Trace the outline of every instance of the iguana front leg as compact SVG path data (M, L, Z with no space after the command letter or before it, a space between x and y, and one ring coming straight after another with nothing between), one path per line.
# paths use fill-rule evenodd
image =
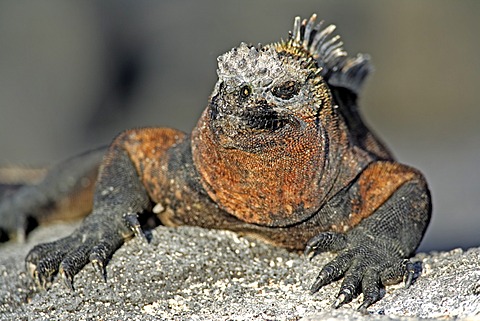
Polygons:
M115 139L104 157L98 178L94 198L93 211L83 222L81 226L69 236L51 243L41 244L33 248L26 258L27 269L39 285L44 287L58 271L69 287L73 287L73 277L90 261L105 275L105 265L107 260L123 243L127 239L132 237L134 233L143 236L137 215L151 208L151 199L144 184L145 173L142 169L149 163L161 160L166 150L173 144L183 138L183 134L177 131L168 129L142 129L125 132ZM156 150L155 159L146 157L152 150Z
M378 162L369 166L349 189L343 199L352 211L341 223L334 227L335 232L321 233L309 241L305 249L306 254L315 254L326 251L338 252L338 257L323 267L312 286L311 291L315 292L325 285L344 276L338 296L333 306L336 308L350 301L361 292L364 296L363 303L358 309L363 310L379 299L381 286L396 283L404 278L407 287L411 283L413 275L413 264L407 259L415 250L419 244L429 221L431 209L430 194L424 179L418 171L400 164L389 162ZM348 230L345 234L341 229Z

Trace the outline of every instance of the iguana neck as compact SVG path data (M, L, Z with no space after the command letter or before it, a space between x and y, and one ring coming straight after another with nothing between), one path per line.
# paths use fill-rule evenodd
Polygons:
M284 226L303 221L318 210L331 190L324 186L332 186L332 182L336 181L338 163L342 159L336 155L332 158L331 151L338 154L338 150L331 150L329 146L341 146L338 141L341 137L328 135L327 128L318 128L318 124L308 122L300 135L285 135L274 144L267 144L254 151L247 151L235 148L222 147L218 135L214 134L210 125L211 120L207 108L192 133L192 153L194 163L200 175L202 184L208 194L222 209L248 223L270 226ZM238 137L238 139L248 139L248 137Z

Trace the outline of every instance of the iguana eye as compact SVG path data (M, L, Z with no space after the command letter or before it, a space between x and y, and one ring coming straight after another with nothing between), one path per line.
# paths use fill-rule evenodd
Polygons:
M251 92L252 91L250 86L246 85L245 85L241 87L240 92L240 97L243 98L248 98L246 97L250 96Z
M288 100L292 98L296 95L298 94L300 88L299 88L298 84L294 81L287 81L280 85L273 88L272 90L272 94L277 97L284 100Z

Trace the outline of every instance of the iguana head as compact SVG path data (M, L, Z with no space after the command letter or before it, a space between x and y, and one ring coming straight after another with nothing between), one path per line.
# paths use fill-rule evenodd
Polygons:
M209 107L212 129L220 144L226 147L245 149L252 152L280 141L278 136L296 135L300 137L310 123L321 127L320 116L321 110L333 109L332 99L327 83L332 81L335 86L349 87L356 91L368 72L367 64L368 60L364 55L353 59L347 57L339 37L331 35L336 28L332 25L322 29L322 23L315 24L315 14L310 19L300 23L300 18L296 18L293 30L290 34L288 41L259 46L250 46L244 43L219 57L217 73L218 79L209 103ZM355 77L344 75L347 70L356 73ZM351 83L353 77L358 83Z
M341 128L329 87L329 81L355 90L354 82L338 74L363 69L357 67L367 60L346 58L339 37L332 37L333 26L322 29L322 23L316 24L314 14L310 20L301 22L297 17L288 41L254 47L243 43L218 58L218 79L207 107L192 134L192 149L194 161L208 194L225 210L247 222L275 226L295 223L304 219L316 211L329 191L323 188L335 177L331 169L336 169L346 139L345 130Z
M251 152L260 151L264 148L282 142L284 136L301 135L307 128L309 123L314 122L322 105L331 105L328 90L325 85L313 58L296 55L280 50L287 45L269 45L257 48L243 43L238 47L233 49L218 58L218 80L216 84L209 103L209 110L211 122L211 128L219 143L226 148L236 148Z

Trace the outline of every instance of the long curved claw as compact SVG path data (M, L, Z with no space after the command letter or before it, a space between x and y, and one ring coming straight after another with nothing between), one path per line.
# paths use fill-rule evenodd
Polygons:
M73 280L74 277L73 274L62 269L58 272L61 276L63 283L69 290L73 292L74 291Z
M364 299L362 303L358 308L359 311L365 314L368 314L367 308L374 303L380 298L380 286L379 279L380 277L377 271L373 270L368 270L363 277L362 282L362 290Z
M124 216L124 218L127 223L127 224L134 233L136 237L139 237L144 243L148 243L148 240L146 236L141 227L141 225L138 219L137 214L128 214Z
M310 289L310 293L313 294L317 292L318 290L335 279L335 271L333 267L329 266L325 266L320 272Z
M46 282L42 275L41 277L36 269L33 273L33 278L35 285L41 289L45 289L46 287Z
M357 310L363 314L368 314L368 307L370 307L376 300L371 299L373 298L366 298L368 299L364 299L364 300L360 306L359 306Z
M358 293L359 288L366 269L365 265L360 262L355 262L350 266L345 274L344 280L341 285L339 293L333 305L333 308L337 308L346 303L350 302Z
M345 303L351 301L351 296L344 293L340 293L335 301L332 305L333 308L336 309L338 308Z
M406 271L405 273L404 280L405 288L409 288L413 282L415 271L413 263L409 260L405 260L405 267Z
M35 265L30 263L26 263L26 268L27 274L31 277L29 278L35 279L35 273L36 267Z
M344 252L346 253L341 254L329 263L322 268L310 290L312 294L316 292L325 285L330 283L339 278L344 274L350 265L352 260L353 254L349 252Z
M101 276L105 283L106 281L107 283L107 277L106 268L104 264L100 260L94 259L95 260L91 260L91 262L93 266L97 273L98 274Z
M107 275L106 266L108 261L111 256L123 243L123 239L115 233L106 233L103 238L101 242L100 242L92 248L89 255L89 259L95 269L105 282L107 282Z

